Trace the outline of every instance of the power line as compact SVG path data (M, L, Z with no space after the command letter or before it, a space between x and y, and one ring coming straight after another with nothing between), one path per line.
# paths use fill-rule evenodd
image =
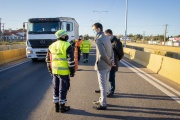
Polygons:
M99 22L101 22L101 13L103 12L107 13L109 11L92 11L95 12L99 12L100 14L100 18Z
M2 20L10 21L17 22L23 22L23 21L11 20L4 18Z

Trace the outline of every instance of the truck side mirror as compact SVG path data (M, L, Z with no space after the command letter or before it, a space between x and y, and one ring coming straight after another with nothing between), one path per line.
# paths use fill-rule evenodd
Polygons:
M23 23L23 31L25 31L25 23Z

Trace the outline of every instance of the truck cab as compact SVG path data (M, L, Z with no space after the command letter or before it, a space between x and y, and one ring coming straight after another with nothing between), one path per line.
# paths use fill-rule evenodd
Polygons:
M69 36L68 42L78 39L79 35L79 26L75 19L74 18L64 17L60 17L56 18L30 18L28 21L27 25L26 44L26 57L32 59L32 61L37 61L38 59L45 58L46 55L48 50L49 45L50 45L57 40L56 35L55 37L55 32L62 29L68 32L68 36ZM24 25L23 26L24 28Z

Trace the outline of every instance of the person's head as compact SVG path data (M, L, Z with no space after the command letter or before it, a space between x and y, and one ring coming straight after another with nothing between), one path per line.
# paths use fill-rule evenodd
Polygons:
M96 23L92 25L92 28L95 33L98 33L103 31L103 28L102 24L98 23Z
M90 38L86 35L85 34L83 38L85 39L83 40L88 40Z
M56 36L58 40L62 40L67 41L69 38L67 32L63 30L59 30L55 33L55 37Z
M114 35L113 34L112 30L111 29L107 29L106 31L105 29L105 35L110 36Z
M79 38L79 40L82 40L82 35L80 35Z

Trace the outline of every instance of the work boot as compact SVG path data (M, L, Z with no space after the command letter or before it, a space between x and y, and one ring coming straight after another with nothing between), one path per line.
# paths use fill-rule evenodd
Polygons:
M55 112L59 112L59 103L55 103Z
M65 106L65 104L61 104L60 107L61 113L63 113L70 110L70 106Z

